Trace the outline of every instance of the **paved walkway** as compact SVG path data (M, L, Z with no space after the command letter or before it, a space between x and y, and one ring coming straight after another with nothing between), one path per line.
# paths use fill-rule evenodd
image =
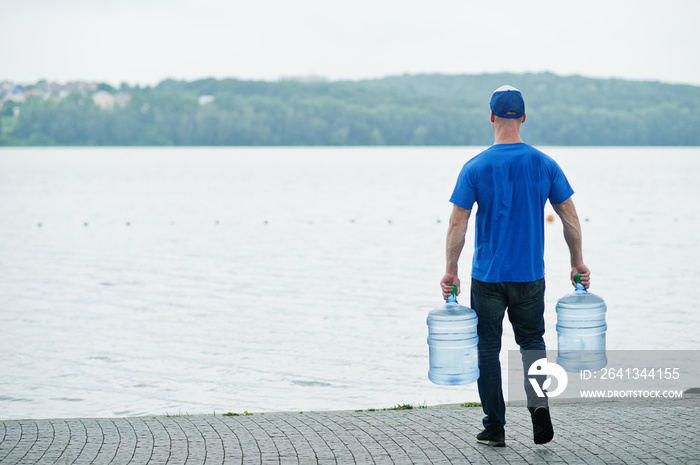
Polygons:
M389 464L645 464L700 464L700 396L693 395L677 400L558 402L551 406L556 437L544 446L533 445L529 414L522 405L509 406L505 448L492 448L476 443L474 435L480 431L481 409L452 406L396 411L274 413L237 416L196 416L93 419L0 421L0 461L1 465L20 464Z

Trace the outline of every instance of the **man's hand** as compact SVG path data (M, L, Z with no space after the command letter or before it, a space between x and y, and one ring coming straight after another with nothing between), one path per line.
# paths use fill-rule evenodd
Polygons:
M457 295L459 295L461 290L460 281L457 275L449 273L446 273L443 277L440 283L444 300L447 300L452 293L452 286L457 286Z
M580 274L581 276L581 283L587 290L590 285L590 269L584 264L582 263L572 267L570 278L572 283L575 288L576 284L574 280L575 275Z

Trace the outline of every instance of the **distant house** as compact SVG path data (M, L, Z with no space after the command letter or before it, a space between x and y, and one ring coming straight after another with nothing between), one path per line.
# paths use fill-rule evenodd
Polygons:
M6 95L6 99L18 103L22 103L26 101L26 95L24 87L17 85Z
M211 95L203 95L199 96L199 105L202 106L212 103L215 99L215 97Z
M97 91L92 95L92 99L95 105L99 106L103 110L111 109L114 105L116 100L114 96L109 93L105 91Z
M131 95L126 93L121 92L113 95L106 91L98 91L92 94L92 99L95 104L103 110L107 110L112 109L115 105L122 107L126 106L131 100Z

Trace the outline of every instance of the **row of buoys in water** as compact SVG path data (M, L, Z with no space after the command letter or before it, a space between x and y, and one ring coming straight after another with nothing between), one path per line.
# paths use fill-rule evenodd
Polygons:
M546 218L546 222L550 223L554 222L555 218L554 215L549 214ZM83 224L84 228L89 226L89 222L84 222ZM356 219L349 219L350 223L356 223ZM389 219L387 221L388 224L393 224L393 220ZM442 220L440 219L436 219L437 224L441 224ZM263 224L268 225L269 221L264 219ZM43 223L37 223L37 227L43 227ZM218 220L213 223L216 225L222 224ZM131 222L126 222L125 225L127 226L131 226ZM589 223L589 218L585 218L584 221ZM314 221L308 221L308 224L314 224ZM678 218L674 218L674 222L678 222ZM169 224L174 225L177 224L173 221ZM633 222L636 220L633 218L629 220Z
M124 225L128 227L132 225L131 221L127 221ZM387 218L387 224L393 224L393 220ZM37 227L43 227L44 223L41 222L37 223ZM87 227L91 224L88 222L84 222L82 226ZM262 222L265 225L271 224L267 219ZM355 224L357 220L353 219L350 219L349 222ZM219 225L222 223L218 220L214 222L215 225ZM170 224L172 226L176 225L176 221L171 221ZM437 224L441 224L443 220L436 220ZM314 221L309 220L308 223L310 225L314 224Z
M554 216L549 214L546 218L546 222L554 222ZM391 219L387 219L387 224L393 224L393 221ZM437 219L436 221L437 225L442 223L442 219ZM84 228L89 226L89 222L84 222L83 224ZM350 219L349 222L354 224L357 221L354 219ZM125 222L125 226L131 226L132 222ZM44 223L37 223L37 227L43 227ZM264 219L263 224L268 225L269 221ZM213 223L216 225L222 224L218 220ZM172 221L171 220L170 224L175 226L176 222ZM314 221L308 221L308 224L314 224ZM587 218L583 221L587 222L590 220ZM631 221L635 221L632 218ZM677 221L677 219L674 220Z

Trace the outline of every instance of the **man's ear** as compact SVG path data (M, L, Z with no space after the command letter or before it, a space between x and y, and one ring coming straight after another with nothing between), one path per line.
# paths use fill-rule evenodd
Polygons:
M490 117L490 121L493 123L495 120L495 114L492 112L491 111Z

